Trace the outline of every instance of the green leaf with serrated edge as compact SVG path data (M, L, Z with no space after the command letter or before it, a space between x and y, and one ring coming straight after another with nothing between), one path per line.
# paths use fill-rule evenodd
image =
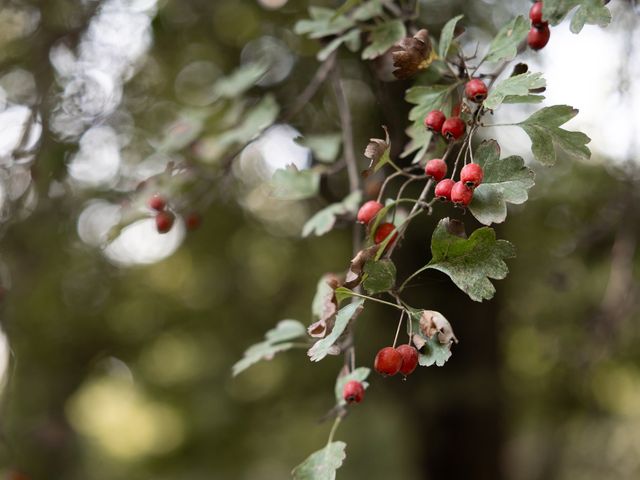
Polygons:
M592 140L582 132L574 132L565 130L559 127L570 120L577 114L578 110L566 105L557 105L540 109L518 125L525 131L532 141L532 151L537 160L546 165L553 165L556 161L556 150L559 149L572 158L580 160L588 160L592 153L586 145Z
M441 58L446 58L452 42L455 28L459 20L463 18L463 15L458 15L447 22L442 29L440 37L438 53Z
M492 298L496 290L489 279L504 279L509 271L503 259L515 257L515 247L506 240L496 240L495 231L487 226L474 231L468 239L458 236L456 230L460 228L459 222L445 218L440 221L433 234L431 245L432 259L424 269L433 269L438 270L448 275L456 285L474 300L479 301Z
M528 104L541 103L545 98L545 96L541 95L528 94L528 95L506 95L502 101L503 104L513 104L524 103Z
M367 262L364 267L364 272L367 276L363 282L364 289L371 295L387 291L391 289L395 285L396 277L396 268L391 260L385 259L386 260L372 261Z
M303 137L298 137L295 142L312 150L314 159L320 162L329 164L334 163L337 158L341 148L342 142L342 133L329 133L327 134L317 134L307 135Z
M546 83L541 73L524 73L506 78L499 82L491 89L489 94L483 103L484 107L492 110L498 107L503 101L506 96L513 95L527 95L533 89L545 87Z
M416 121L407 128L406 131L407 136L411 139L409 143L407 143L399 158L405 158L415 152L414 158L411 163L418 163L426 154L433 135L432 132L426 129L421 121Z
M339 304L344 300L355 296L355 292L345 287L339 287L335 289L335 291L336 299L338 303Z
M296 23L294 27L294 32L299 35L307 35L311 38L320 38L332 35L340 34L355 25L353 20L343 15L336 16L334 10L326 8L313 6L309 8L310 19L301 20Z
M336 480L336 471L342 464L346 456L345 452L346 444L340 441L336 441L329 444L311 455L301 464L296 467L292 472L294 480Z
M330 352L331 348L336 342L358 310L364 303L364 299L355 299L353 302L343 307L337 312L334 325L330 334L316 342L308 351L308 355L312 361L316 362L321 360L327 356Z
M299 200L309 198L315 196L319 190L320 174L313 170L298 170L294 167L289 167L285 169L279 169L275 171L271 179L272 193L274 197L286 200Z
M425 338L426 342L424 346L419 353L418 362L420 366L430 366L434 365L442 367L451 356L451 343L447 344L440 344L435 334L432 338Z
M240 67L229 75L216 81L214 85L214 91L217 97L229 98L233 99L241 95L246 91L255 85L255 83L268 71L268 66L262 63L250 63Z
M308 220L303 227L302 236L306 237L313 233L317 236L321 236L332 230L338 217L344 215L357 212L362 196L360 190L350 193L342 202L333 204L321 210Z
M233 377L237 375L259 361L271 359L275 354L290 349L295 345L289 341L307 335L306 328L303 324L295 320L286 319L279 322L274 329L269 330L265 335L265 341L253 345L246 350L242 359L232 366Z
M366 381L369 375L371 370L366 367L359 367L354 370L346 375L340 376L337 379L335 387L335 392L336 400L338 405L347 405L343 397L343 390L345 385L350 381L357 381L361 383L366 390L369 385Z
M528 189L534 185L534 172L524 165L524 160L518 156L511 156L500 160L500 147L494 139L483 142L475 152L474 161L483 167L484 177L482 182L474 191L473 199L468 208L478 221L486 225L503 222L507 215L507 208L506 203L523 204L528 198Z
M395 44L401 40L406 36L406 29L402 20L391 20L380 24L374 27L370 34L370 44L362 51L362 59L369 60L376 58L383 54Z
M530 22L522 16L518 16L508 24L501 29L491 43L487 54L484 60L488 62L506 61L511 60L517 55L517 47L526 37L530 28Z
M573 17L571 23L570 28L573 33L579 33L586 23L605 27L611 22L611 13L602 0L546 0L543 5L543 19L547 21L552 25L557 25L577 6L579 7Z
M325 61L329 56L343 44L347 44L350 50L353 51L358 49L360 44L360 29L353 29L331 41L328 45L318 52L316 58L321 62Z

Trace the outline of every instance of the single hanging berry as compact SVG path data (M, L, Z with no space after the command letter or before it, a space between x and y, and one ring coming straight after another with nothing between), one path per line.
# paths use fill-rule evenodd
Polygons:
M372 200L363 204L360 208L357 214L357 222L364 224L368 224L378 213L383 207L382 203Z
M434 195L439 199L443 201L451 201L451 191L455 183L452 179L443 179L436 185Z
M529 47L535 50L540 50L546 46L550 38L550 30L548 25L543 25L539 27L533 26L529 31L527 39Z
M374 369L379 373L385 376L392 376L399 372L402 365L403 358L400 352L398 352L394 347L385 347L378 352L375 358L374 365Z
M548 23L543 21L543 1L536 1L532 6L529 12L529 17L533 26L540 27Z
M402 363L399 372L406 377L414 371L417 366L419 357L418 352L415 347L408 344L403 344L395 349L401 354L402 358Z
M361 382L355 380L351 380L344 385L343 390L343 398L347 404L358 404L364 399L365 389Z
M459 139L465 132L466 126L463 120L459 117L451 117L444 122L442 129L442 134L448 141Z
M464 166L461 171L460 176L460 180L465 183L466 186L470 188L474 188L482 182L483 178L483 169L479 164L475 163L471 163Z
M451 200L454 204L465 207L468 206L472 199L473 195L473 190L466 186L464 182L460 181L456 182L451 191Z
M426 163L425 171L426 175L432 178L437 182L441 180L445 177L447 170L447 166L444 160L440 159L431 159Z
M384 223L379 225L376 231L374 236L374 240L375 244L379 244L383 242L391 233L395 229L395 225L391 223ZM394 243L398 235L397 231L393 236L389 243Z
M487 86L485 84L482 80L475 78L466 83L465 88L465 94L468 99L476 103L482 103L486 99L488 92Z
M156 193L148 199L147 205L152 209L158 211L162 211L164 210L166 206L166 202L165 198L161 195Z
M163 234L168 233L171 229L174 223L175 217L173 213L166 211L162 211L157 214L155 218L156 228L159 234Z
M430 130L436 133L440 133L443 125L446 119L446 118L443 112L439 110L434 110L429 112L425 118L424 123L425 127Z

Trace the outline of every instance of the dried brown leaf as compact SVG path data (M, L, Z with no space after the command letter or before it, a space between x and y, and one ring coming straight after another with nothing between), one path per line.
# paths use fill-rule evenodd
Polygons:
M416 33L413 37L407 37L400 41L396 50L392 52L393 62L395 69L393 73L396 78L403 80L410 78L421 70L425 69L432 63L436 56L431 43L428 32L425 28Z

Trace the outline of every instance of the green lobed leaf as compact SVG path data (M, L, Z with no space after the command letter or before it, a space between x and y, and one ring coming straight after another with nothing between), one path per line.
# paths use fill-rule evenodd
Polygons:
M275 171L271 179L272 193L274 197L287 200L299 200L309 198L315 196L319 189L320 176L318 172L313 170L298 170L295 166L291 166L285 169L279 169Z
M346 44L351 51L355 51L359 49L361 44L360 37L360 30L356 28L332 40L328 45L318 52L316 58L321 62L325 61L329 56L343 44Z
M376 58L383 54L395 44L401 40L406 36L406 29L402 20L390 20L375 26L370 34L370 44L362 51L362 59L369 60Z
M217 80L214 86L214 91L217 97L228 98L236 98L255 85L255 83L268 71L268 66L263 63L250 63L240 67L229 75L221 79Z
M295 345L289 341L301 337L306 337L306 327L301 323L295 320L286 319L279 322L274 329L269 330L265 335L265 341L253 345L246 350L242 359L232 366L232 370L233 376L235 376L261 360L269 360L277 353L290 349Z
M518 125L525 131L532 141L532 151L537 160L546 165L553 165L556 161L556 151L559 149L572 158L580 160L588 160L592 153L586 145L592 140L582 132L574 132L565 130L559 127L571 119L577 114L578 110L566 105L557 105L540 109Z
M524 160L518 156L511 156L500 160L500 147L494 139L483 142L476 151L474 161L483 167L484 175L482 183L475 188L472 201L468 208L477 220L481 223L488 225L505 221L507 214L507 208L506 203L523 204L528 198L528 189L534 185L534 172L524 165Z
M352 18L360 22L365 22L377 17L383 16L383 6L381 0L368 0L358 7L354 9L351 15Z
M530 90L545 87L546 83L541 73L530 73L525 73L509 77L504 79L498 83L490 90L489 94L483 103L484 107L492 110L498 107L504 100L508 96L525 96L529 94Z
M463 15L458 15L447 22L442 29L440 37L438 52L440 58L446 58L452 42L454 34L455 28L459 20L463 18Z
M307 35L311 38L320 38L333 35L340 34L355 25L353 20L344 15L336 15L336 11L331 9L313 6L309 8L310 19L301 20L296 23L294 27L294 32L299 35Z
M611 13L602 0L545 0L543 7L543 19L548 21L552 25L558 25L576 6L578 7L571 21L570 28L573 33L579 33L586 24L598 25L604 27L610 23L611 19Z
M517 47L526 37L530 28L530 22L522 16L517 16L508 24L503 27L492 41L490 45L488 53L485 57L485 61L491 62L506 61L512 60L517 54Z
M411 324L407 326L407 332L413 335L412 341L419 351L419 365L428 367L434 365L442 367L451 356L451 347L455 339L451 326L447 319L441 314L437 312L414 309L409 310ZM429 313L433 316L437 316L439 321L433 324L436 331L430 336L432 337L427 336L421 327L421 320L424 313ZM451 338L441 343L440 336Z
M511 104L524 103L528 104L541 103L546 97L542 95L532 94L528 94L526 95L506 95L502 101L503 104Z
M451 343L447 344L440 344L435 335L430 338L425 338L426 342L425 344L419 353L418 362L420 366L430 366L434 365L442 367L451 356Z
M360 190L350 193L342 202L332 204L321 210L308 220L303 227L302 236L306 237L313 233L317 236L323 235L332 230L338 217L350 213L355 214L360 204L362 195Z
M350 381L354 380L360 382L366 390L369 385L366 381L369 375L371 370L366 367L359 367L352 371L346 375L338 376L335 387L335 394L336 400L338 405L347 405L343 397L343 390L345 385Z
M468 239L457 235L462 230L460 222L446 218L440 221L433 234L431 245L432 259L425 268L438 270L448 275L456 285L475 301L482 301L493 297L496 290L489 279L504 279L509 271L503 259L515 257L515 247L506 240L496 240L495 231L487 226L474 231Z
M335 480L336 476L336 471L342 464L346 456L345 452L346 444L340 441L336 441L329 444L312 454L301 464L296 467L292 472L294 480Z
M353 302L343 307L337 312L334 325L330 334L316 342L308 351L308 355L312 361L316 362L321 360L327 356L331 351L335 343L345 330L351 320L358 312L364 303L364 299L355 299Z
M366 276L363 282L364 289L371 295L387 291L391 289L395 285L396 277L396 268L394 264L391 260L385 259L386 260L370 261L365 264L364 269Z

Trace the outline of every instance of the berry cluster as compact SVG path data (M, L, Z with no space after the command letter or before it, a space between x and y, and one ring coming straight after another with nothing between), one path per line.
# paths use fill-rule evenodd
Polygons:
M447 119L444 114L444 113L439 110L434 110L429 113L424 121L424 126L435 133L442 134L445 139L449 141L456 140L464 134L466 129L466 124L458 115Z
M392 347L383 347L377 354L374 363L374 369L384 376L392 376L399 373L406 377L414 371L418 363L418 353L417 349L409 344L405 344L396 348Z
M538 1L534 3L529 12L529 17L531 21L532 25L527 38L529 47L535 50L540 50L546 46L550 38L550 31L548 23L549 22L543 21L543 1Z
M357 221L368 226L384 206L378 201L371 200L363 204L360 208L357 214ZM379 244L386 240L386 239L395 229L395 225L392 223L381 223L377 228L374 235L374 240L375 244ZM396 231L389 243L394 243L399 232Z
M173 226L175 220L175 216L171 211L167 210L167 200L161 195L157 193L149 198L147 205L156 212L155 218L156 228L159 234L163 234L168 233Z

